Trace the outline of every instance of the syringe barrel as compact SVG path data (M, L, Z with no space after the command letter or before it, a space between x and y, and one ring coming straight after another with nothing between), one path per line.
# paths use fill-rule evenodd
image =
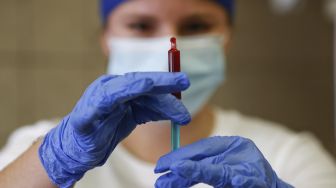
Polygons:
M172 48L168 51L168 62L169 72L179 72L181 71L180 60L180 52L176 47L176 43L174 44L172 44ZM176 98L181 99L181 92L177 92L179 93L173 93L173 94Z

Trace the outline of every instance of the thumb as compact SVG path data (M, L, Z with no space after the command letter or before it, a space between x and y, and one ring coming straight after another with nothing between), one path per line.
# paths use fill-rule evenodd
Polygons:
M172 164L170 168L171 172L189 180L194 182L203 183L216 187L222 187L226 185L230 180L230 168L222 165L209 164L201 161L196 161L186 160L184 161L180 161Z

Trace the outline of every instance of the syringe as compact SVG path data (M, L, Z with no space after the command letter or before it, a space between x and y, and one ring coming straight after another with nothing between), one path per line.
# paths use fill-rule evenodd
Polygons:
M177 48L176 42L176 38L172 37L170 40L171 44L171 48L168 52L168 60L169 72L179 72L181 71L180 64L180 52ZM177 124L173 122L171 122L171 149L174 150L180 147L180 125ZM173 94L177 99L181 99L181 93L179 92L177 93L173 93Z

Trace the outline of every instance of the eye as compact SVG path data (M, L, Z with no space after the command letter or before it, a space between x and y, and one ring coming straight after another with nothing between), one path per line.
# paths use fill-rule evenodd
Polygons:
M150 30L152 28L151 24L144 22L136 22L128 24L128 28L135 31L142 32Z
M180 29L180 33L185 35L202 34L209 32L213 27L213 24L209 22L201 20L189 20L191 21L184 22L181 27Z

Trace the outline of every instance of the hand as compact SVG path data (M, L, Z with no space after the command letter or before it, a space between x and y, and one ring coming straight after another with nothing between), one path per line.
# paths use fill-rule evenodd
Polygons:
M83 176L85 172L93 168L104 164L117 144L131 133L137 125L151 121L166 120L171 120L182 125L188 123L191 118L187 110L180 101L170 94L171 93L187 89L190 85L186 75L183 73L129 73L123 76L115 76L109 75L100 77L89 86L70 114L64 118L58 126L50 131L45 137L39 149L39 156L46 171L53 183L61 187L70 187Z
M204 139L190 145L183 147L160 158L155 169L155 173L161 173L171 170L157 179L155 186L156 188L185 187L189 187L199 183L205 183L217 188L230 187L241 187L247 188L257 187L278 188L293 187L280 180L270 165L252 141L241 137L214 137L210 138Z

